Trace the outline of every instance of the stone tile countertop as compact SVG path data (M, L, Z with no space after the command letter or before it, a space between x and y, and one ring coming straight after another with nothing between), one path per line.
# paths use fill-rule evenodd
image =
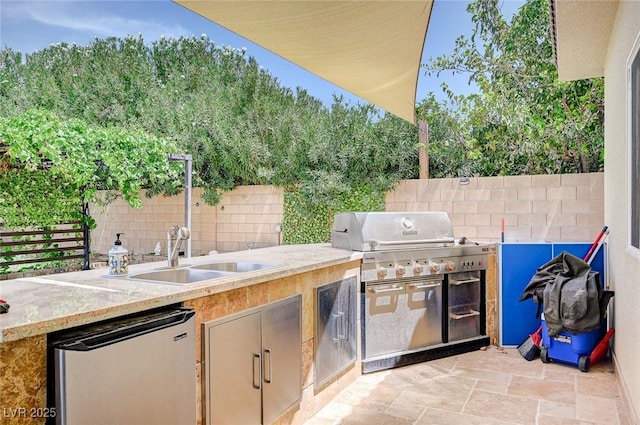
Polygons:
M11 306L8 313L0 315L0 343L42 334L180 302L331 266L361 259L362 253L333 248L328 244L308 244L304 245L286 245L189 258L180 258L180 267L223 261L232 261L277 263L273 268L240 273L205 281L183 285L166 284L129 279L125 276L108 276L107 268L0 281L0 298L5 299ZM129 267L129 275L167 267L167 261L133 265Z

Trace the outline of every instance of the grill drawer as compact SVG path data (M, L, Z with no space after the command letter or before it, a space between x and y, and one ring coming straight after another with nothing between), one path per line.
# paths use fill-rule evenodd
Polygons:
M473 305L467 305L465 306L458 306L449 309L449 341L453 341L475 337L480 335L480 311L473 309L477 307Z
M475 310L478 310L478 306L480 302L480 276L479 272L470 272L468 273L457 273L449 276L449 307L453 307L465 305L475 305Z

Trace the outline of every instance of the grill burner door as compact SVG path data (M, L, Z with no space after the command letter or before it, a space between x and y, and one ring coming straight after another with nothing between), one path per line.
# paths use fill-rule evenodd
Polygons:
M438 278L411 283L406 283L407 304L406 335L407 349L415 349L424 347L442 342L442 281Z
M364 355L365 359L424 347L442 342L442 316L441 312L442 276L421 277L369 282L365 285L364 304Z
M365 328L364 357L368 358L404 350L405 343L405 332L406 328L404 311L406 303L405 287L403 283L396 281L382 284L367 284L365 295L365 310L366 318L364 324Z

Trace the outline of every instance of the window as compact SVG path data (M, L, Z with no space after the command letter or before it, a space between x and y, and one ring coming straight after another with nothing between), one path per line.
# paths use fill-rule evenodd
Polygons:
M630 70L630 110L631 114L630 119L630 215L630 241L633 248L640 249L640 49L636 49L635 55L631 63Z

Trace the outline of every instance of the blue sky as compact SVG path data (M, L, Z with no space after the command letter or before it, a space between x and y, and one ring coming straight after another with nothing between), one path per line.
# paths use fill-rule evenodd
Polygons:
M0 0L0 47L29 53L59 42L74 43L81 45L89 44L95 37L104 38L111 36L141 35L147 43L162 37L199 36L204 33L217 44L246 49L248 54L252 56L285 86L293 88L301 87L330 106L333 94L343 95L350 103L365 102L356 97L212 22L168 0L127 0L76 1L58 0L41 1L29 0ZM469 34L472 28L471 17L466 12L467 0L435 0L423 55L423 64L431 57L452 52L456 38L462 34ZM417 99L423 99L431 90L437 94L441 92L440 85L445 79L457 93L470 93L465 76L454 78L449 76L429 77L420 72ZM503 0L502 9L506 16L510 16L523 4L523 0Z

